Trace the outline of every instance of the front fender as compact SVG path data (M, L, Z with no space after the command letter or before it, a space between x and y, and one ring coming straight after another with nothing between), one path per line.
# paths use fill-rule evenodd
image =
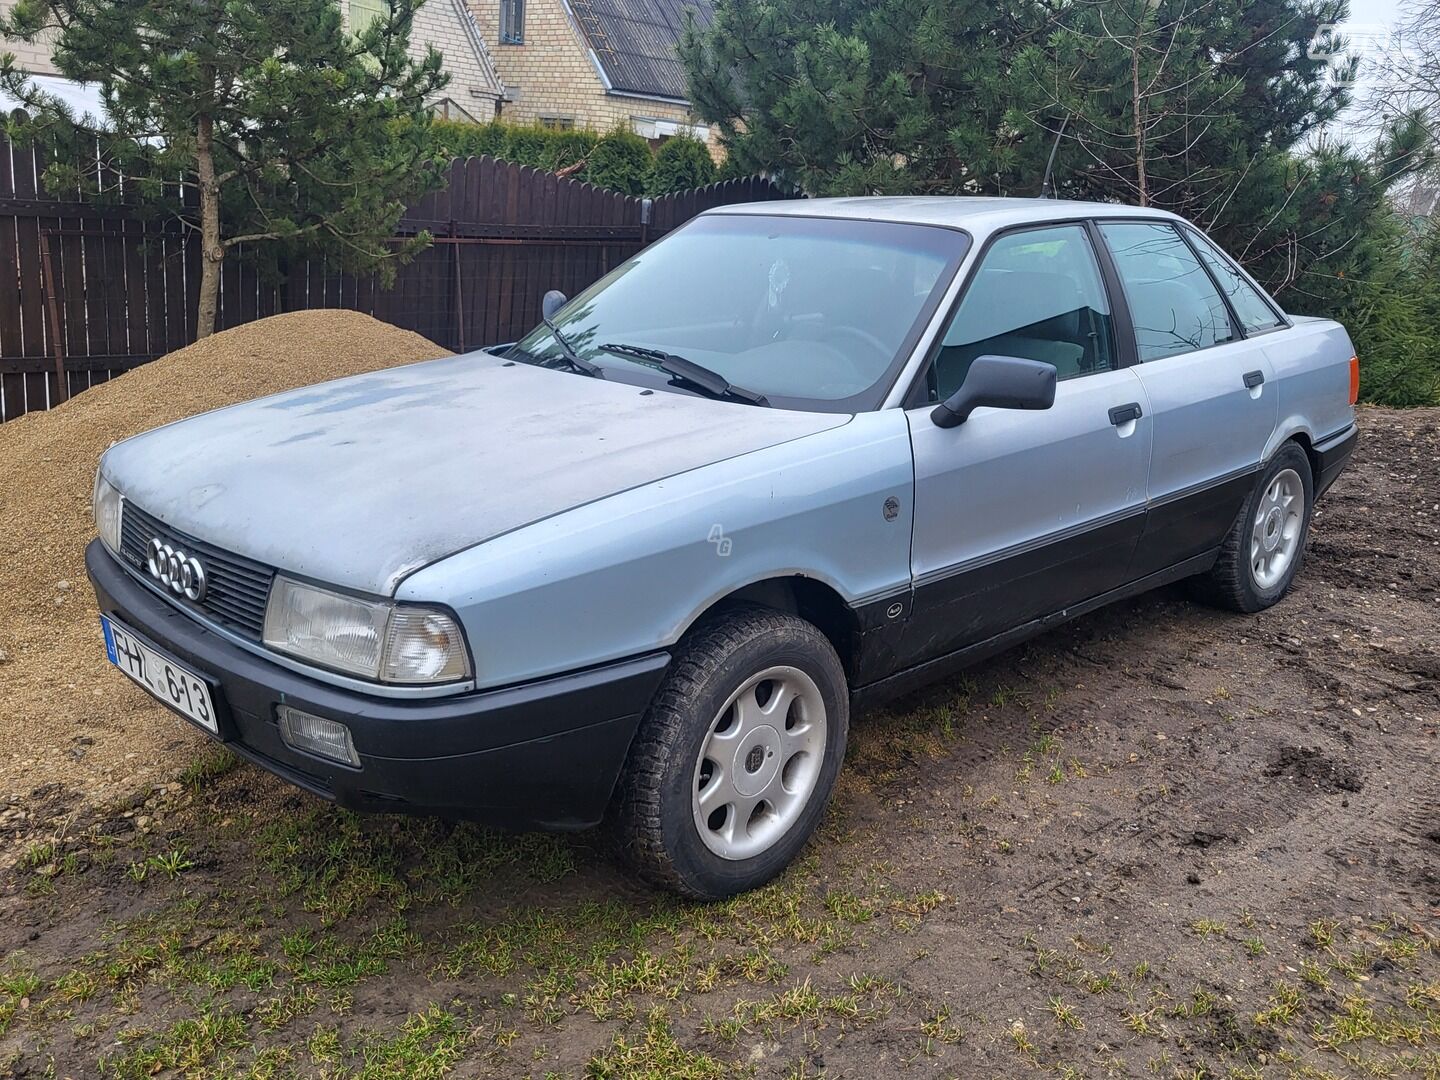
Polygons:
M861 414L840 427L686 472L569 510L452 555L405 578L396 592L397 599L446 603L460 614L473 650L478 687L505 685L577 669L673 645L698 615L718 600L758 580L797 575L820 579L852 604L908 584L913 476L910 442L902 410ZM886 499L898 502L887 519Z

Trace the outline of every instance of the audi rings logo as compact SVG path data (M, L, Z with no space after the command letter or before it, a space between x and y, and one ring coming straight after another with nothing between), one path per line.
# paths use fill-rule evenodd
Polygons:
M153 538L146 549L147 567L151 576L177 594L197 602L205 596L207 583L205 570L198 559L172 547L158 538Z

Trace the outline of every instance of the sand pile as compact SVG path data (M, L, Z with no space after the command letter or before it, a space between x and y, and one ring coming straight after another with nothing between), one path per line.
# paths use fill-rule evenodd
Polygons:
M83 393L58 408L0 424L0 804L44 784L60 783L91 799L128 794L141 782L174 776L186 760L172 751L203 738L112 670L105 661L96 607L83 567L83 549L94 535L89 504L98 456L113 442L180 418L290 388L449 354L428 340L352 311L306 311L264 319L214 336Z

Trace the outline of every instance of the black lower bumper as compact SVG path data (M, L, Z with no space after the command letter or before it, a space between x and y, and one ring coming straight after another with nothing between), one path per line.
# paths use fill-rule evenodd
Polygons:
M602 818L640 718L670 664L665 652L509 688L421 700L380 697L343 689L295 673L213 633L139 583L96 541L87 548L86 563L101 611L125 624L156 648L207 679L214 694L221 740L238 754L314 794L357 810L437 814L514 828L575 829L593 825ZM350 729L361 764L354 768L289 747L281 738L275 710L280 703L345 723Z
M1314 452L1318 465L1315 476L1315 493L1316 497L1324 493L1336 480L1348 462L1358 442L1358 426L1352 424L1348 429L1315 445Z

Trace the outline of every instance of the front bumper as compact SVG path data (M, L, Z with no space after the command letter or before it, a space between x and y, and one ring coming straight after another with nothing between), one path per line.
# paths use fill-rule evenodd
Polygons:
M101 612L126 624L155 647L207 679L216 703L221 740L239 755L316 795L356 810L433 814L470 819L509 828L576 829L595 825L603 815L641 717L670 664L665 652L508 688L426 700L382 698L337 688L270 662L210 631L133 579L97 540L86 549L86 563ZM354 768L291 748L281 739L274 709L281 703L347 724L362 764Z

